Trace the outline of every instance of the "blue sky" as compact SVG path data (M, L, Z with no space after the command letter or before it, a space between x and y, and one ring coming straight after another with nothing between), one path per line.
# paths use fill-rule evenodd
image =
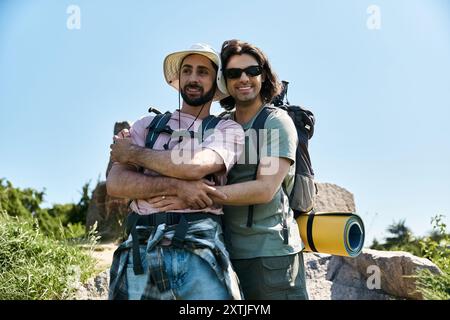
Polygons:
M135 120L144 115L150 104L162 110L174 110L178 103L176 92L164 82L161 63L167 53L188 47L195 42L206 42L219 49L224 39L239 38L254 43L265 51L280 78L290 81L289 101L309 107L316 115L317 123L310 149L317 181L335 183L354 193L358 213L364 218L368 232L366 245L370 245L372 237L384 238L386 226L403 218L417 235L430 231L430 218L439 213L446 215L446 222L450 224L450 5L446 0L366 1L362 0L328 1L142 1L52 1L0 0L0 176L12 181L15 186L45 189L48 204L78 201L82 185L88 181L104 180L114 121ZM70 15L66 11L71 4L80 8L80 29L68 30L66 22ZM367 7L375 4L380 10L380 29L369 29Z

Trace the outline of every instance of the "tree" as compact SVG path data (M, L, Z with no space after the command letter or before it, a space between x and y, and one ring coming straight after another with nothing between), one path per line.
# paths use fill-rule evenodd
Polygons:
M396 247L404 245L409 243L413 241L415 239L414 238L410 229L405 225L405 221L404 219L397 222L395 222L388 227L387 231L392 235L394 235L392 237L388 237L384 240L386 240L385 245L387 247Z
M73 208L69 215L68 223L80 223L85 224L86 222L87 213L90 203L91 199L89 193L89 187L90 181L83 185L81 194L81 198L77 204L73 206Z
M89 194L89 182L82 187L81 198L77 204L72 203L64 204L55 204L50 208L41 208L44 198L45 192L36 190L29 188L22 189L14 187L12 183L5 179L0 179L0 212L5 212L10 216L15 216L23 218L35 218L42 233L58 239L65 237L65 234L73 234L75 229L77 235L81 233L80 230L84 230L86 219L87 211L91 200Z
M32 216L36 214L41 210L40 206L44 199L45 191L40 192L30 188L20 189L13 186L11 182L5 179L0 179L0 210L4 210L11 216L16 216L23 217Z

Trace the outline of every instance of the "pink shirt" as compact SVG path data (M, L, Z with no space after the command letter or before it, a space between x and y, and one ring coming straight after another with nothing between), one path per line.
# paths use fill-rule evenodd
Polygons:
M161 133L153 146L153 150L165 150L163 145L168 144L168 150L174 150L173 158L180 154L179 150L189 150L187 156L191 154L191 150L200 150L204 148L210 149L216 152L222 159L227 171L220 174L214 174L220 186L226 184L226 175L239 158L243 151L245 139L242 127L237 123L231 120L221 120L216 126L213 132L202 142L196 138L192 139L186 135L183 135L183 140L179 144L179 139L168 134ZM174 111L168 123L169 127L175 131L186 130L197 132L203 120L199 119L194 121L195 117L188 114ZM152 116L145 116L132 124L130 131L132 142L137 145L144 147L149 125L154 117ZM143 199L135 200L130 204L130 208L137 213L144 215L159 212L149 202ZM187 209L179 210L173 210L173 212L180 211L178 212L204 211L219 214L223 214L222 206L215 206L199 210L191 210ZM145 169L143 174L155 176L160 176L160 174L154 171ZM179 127L179 119L181 124ZM175 161L180 161L175 158Z

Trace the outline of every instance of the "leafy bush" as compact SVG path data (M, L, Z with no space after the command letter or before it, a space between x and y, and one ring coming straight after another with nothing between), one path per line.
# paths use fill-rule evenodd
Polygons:
M51 237L46 236L40 231L37 219L29 217L9 216L3 209L0 216L0 300L13 299L69 299L73 297L77 283L86 281L94 273L95 260L84 250L77 246L66 241L59 241ZM92 248L96 240L91 233L86 240Z
M434 262L442 271L442 275L437 275L433 274L428 270L423 270L419 271L416 282L420 291L425 299L432 300L450 300L450 236L446 232L446 224L442 221L443 215L438 215L432 219L432 223L434 232L431 236L421 239L419 243L424 256Z
M6 211L9 215L13 216L26 217L37 214L41 210L40 206L43 201L43 198L45 193L44 191L40 192L29 188L24 189L14 188L11 182L4 179L0 179L0 210Z
M86 216L90 202L89 191L89 182L82 187L82 192L80 201L76 204L54 204L52 208L46 209L41 207L45 193L44 191L40 192L30 188L21 189L14 187L10 181L4 179L0 179L0 210L4 210L9 216L26 217L34 217L37 221L42 233L56 239L62 239L66 236L73 238L85 236L85 226Z

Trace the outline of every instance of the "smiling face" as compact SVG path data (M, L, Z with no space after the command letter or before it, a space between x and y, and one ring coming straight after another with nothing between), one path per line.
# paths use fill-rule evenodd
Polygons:
M203 104L212 100L216 89L215 82L216 72L210 59L202 55L196 54L192 54L185 58L180 69L180 85L181 91L180 91L184 101L191 106L198 106Z
M244 71L238 79L226 79L229 94L236 100L236 106L241 106L257 104L262 105L262 100L260 96L261 87L264 80L262 75L255 76L253 77L248 75ZM256 59L252 56L248 54L244 54L240 55L235 55L231 56L225 69L237 68L244 69L250 66L257 66L259 65Z

